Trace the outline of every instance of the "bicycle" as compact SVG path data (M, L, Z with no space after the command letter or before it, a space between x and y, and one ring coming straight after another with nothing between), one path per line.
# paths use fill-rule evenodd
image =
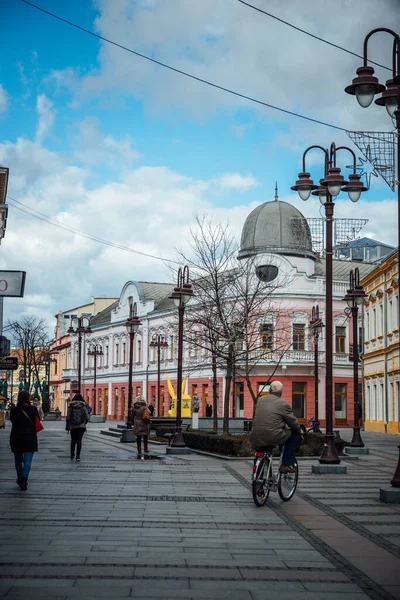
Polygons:
M273 456L273 451L276 446L267 446L266 452L256 452L253 466L252 481L252 494L255 505L260 507L265 505L271 491L275 492L278 491L280 498L284 501L289 501L293 496L296 490L298 481L298 465L296 459L294 466L295 472L291 473L281 473L279 469L282 464L282 460L284 447L282 446L279 458Z

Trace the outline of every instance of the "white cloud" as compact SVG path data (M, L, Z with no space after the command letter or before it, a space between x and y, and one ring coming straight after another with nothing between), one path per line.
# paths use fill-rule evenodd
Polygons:
M349 84L362 60L307 36L237 2L206 0L197 3L175 0L128 5L126 0L96 0L100 14L94 24L103 36L199 77L278 106L351 129L389 129L391 125L384 111L375 106L366 111L361 110L355 100L344 93L344 87ZM170 109L176 109L200 116L213 115L221 108L235 109L254 108L266 119L288 121L290 127L297 127L300 121L223 92L159 67L103 41L99 53L99 66L83 79L81 94L96 96L101 92L131 94L146 101L146 108L164 113ZM332 11L329 0L310 0L306 2L269 0L268 11L289 22L323 37L361 55L364 35L376 25L390 27L398 15L397 4L391 0L356 0L345 2L346 9ZM390 66L390 41L375 38L370 42L370 57L377 61ZM377 73L383 82L390 77L390 72L377 67Z
M109 168L117 168L121 170L125 168L131 168L141 155L133 148L133 139L128 136L120 140L115 139L112 135L105 135L101 132L98 119L93 117L87 117L78 125L78 134L75 140L75 148L74 156L80 162L87 165L98 166L105 164Z
M243 176L238 173L226 173L219 177L217 181L222 188L234 190L244 191L258 185L259 183L256 178L251 175Z
M4 87L0 84L0 114L6 112L8 107L8 95Z
M53 103L47 98L45 94L42 94L37 97L37 103L36 105L38 117L38 121L36 133L36 142L41 144L48 134L54 123L55 117L55 110L53 110Z

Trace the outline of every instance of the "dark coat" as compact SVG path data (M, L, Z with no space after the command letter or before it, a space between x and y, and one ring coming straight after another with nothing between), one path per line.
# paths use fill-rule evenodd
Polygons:
M273 394L270 394L260 397L257 403L250 436L251 443L254 450L259 451L270 445L283 445L290 436L292 431L300 434L301 430L300 425L292 411L292 407L283 399Z
M29 420L24 414L19 406L13 407L10 412L10 420L12 424L12 428L10 436L10 445L13 453L36 452L38 451L38 446L36 429L35 424L35 417L39 416L37 410L34 406L30 405L24 409L30 418Z
M141 400L137 400L133 405L131 415L131 422L133 421L134 425L133 427L135 435L148 435L149 431L149 425L142 418L143 412L146 407L147 409L147 403Z
M83 428L86 432L86 425L89 420L89 416L87 408L86 403L81 401L71 401L68 408L66 420L66 429L69 430ZM71 417L72 411L74 406L80 406L83 412L84 416L84 420L80 425L75 425L71 423Z

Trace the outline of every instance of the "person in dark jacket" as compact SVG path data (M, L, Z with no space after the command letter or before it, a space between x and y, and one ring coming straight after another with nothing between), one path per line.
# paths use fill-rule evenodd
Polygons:
M271 385L269 394L261 397L257 401L250 439L252 446L255 451L263 451L266 446L284 445L284 452L280 469L282 473L295 472L294 467L296 446L301 434L300 424L293 413L292 408L288 403L281 398L283 387L282 383L278 381L274 381Z
M76 461L80 463L80 458L83 436L86 431L86 425L89 421L89 417L86 404L83 398L80 394L76 394L70 403L68 409L66 421L66 430L70 432L71 437L70 454L71 461L75 456L75 448L76 450Z
M130 416L130 423L133 423L133 427L134 433L137 437L137 449L138 457L140 457L142 453L142 437L144 442L144 452L148 454L148 438L150 419L150 412L144 397L139 395L133 404Z
M15 465L17 473L17 483L21 490L27 490L28 480L34 452L38 452L38 446L35 420L39 415L37 409L31 404L29 391L21 390L18 395L17 405L10 409L10 420L12 424L12 428L10 436L10 444L12 452L14 453Z

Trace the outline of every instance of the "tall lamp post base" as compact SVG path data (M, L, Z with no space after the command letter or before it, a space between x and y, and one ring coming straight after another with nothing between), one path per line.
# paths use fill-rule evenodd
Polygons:
M360 432L360 427L354 427L353 430L353 436L351 441L349 445L351 447L356 447L360 448L365 446L364 442L362 440Z
M325 434L324 447L321 455L319 459L319 464L340 464L340 459L337 453L334 441L334 434Z
M400 488L400 445L398 446L399 450L399 457L397 467L393 478L390 483L392 487Z
M185 447L185 443L182 432L182 427L180 426L175 429L174 437L171 443L171 447L174 447L181 448Z

